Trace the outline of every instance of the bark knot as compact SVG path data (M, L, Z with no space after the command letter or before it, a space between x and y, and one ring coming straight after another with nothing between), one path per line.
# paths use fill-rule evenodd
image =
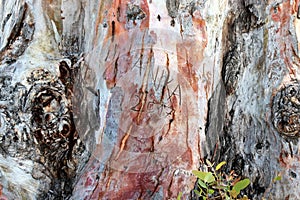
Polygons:
M286 136L294 137L298 137L299 136L300 128L300 84L298 83L294 83L284 87L279 91L278 91L273 100L272 111L272 121L274 126L278 132Z

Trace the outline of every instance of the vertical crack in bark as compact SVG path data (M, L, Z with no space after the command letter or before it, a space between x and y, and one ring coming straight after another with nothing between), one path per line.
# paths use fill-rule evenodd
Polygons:
M160 184L160 179L165 169L164 167L163 167L158 174L156 178L156 183L154 189L151 194L150 197L154 197L153 196L157 191L158 188Z

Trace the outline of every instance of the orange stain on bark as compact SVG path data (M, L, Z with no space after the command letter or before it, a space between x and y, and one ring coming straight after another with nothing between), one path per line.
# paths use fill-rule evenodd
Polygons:
M201 33L201 36L203 40L202 43L203 41L203 46L206 47L207 43L207 38L206 27L206 23L204 19L202 17L200 13L201 12L197 10L197 11L194 12L193 15L192 19L194 28L199 32Z
M153 193L158 191L157 185L163 189L164 197L174 197L176 192L180 189L183 176L175 177L173 176L175 169L171 166L175 159L171 156L178 155L182 158L183 162L178 161L178 166L186 166L191 167L193 163L193 157L189 144L174 142L174 138L180 134L180 128L183 127L185 112L180 110L181 96L181 89L179 88L168 99L171 103L172 113L172 122L169 126L165 125L162 130L170 133L165 135L160 144L155 143L157 140L155 135L148 139L139 140L139 138L132 135L137 128L133 127L127 133L118 135L117 142L119 149L115 149L113 155L117 155L117 159L132 159L126 156L125 152L140 153L142 156L149 152L149 156L156 156L155 150L156 148L162 151L162 155L157 158L166 160L162 161L160 160L155 165L148 161L143 162L143 158L131 161L136 163L128 163L133 166L137 166L148 169L148 167L155 169L150 172L142 172L132 173L125 170L121 171L112 168L109 173L103 174L103 181L97 185L93 191L93 197L100 199L149 199ZM131 55L131 46L135 40L134 30L129 32L127 25L126 11L129 1L115 0L110 3L106 1L99 7L97 25L102 24L105 16L108 25L108 29L106 39L108 45L103 47L110 49L109 61L105 63L105 71L104 75L108 89L116 85L122 87L123 91L134 94L139 90L135 84L135 88L128 89L131 80L128 81L128 85L124 86L124 79L119 78L133 67L136 55ZM198 77L197 72L203 59L203 52L207 44L206 26L204 21L199 14L195 13L193 20L196 36L177 44L178 68L178 84L184 84L182 91L191 86L196 96L198 89ZM150 107L132 104L138 109L142 109L139 116L129 114L125 114L132 108L122 110L121 118L124 121L132 119L136 126L142 125L143 121L150 120L151 115L147 116L145 111ZM145 18L141 22L140 27L133 27L146 32L148 39L149 17L150 15L147 0L141 0L140 7L145 14ZM152 106L150 102L159 103L160 99L156 98L153 91L144 89L138 93L147 106ZM154 131L150 128L144 128L140 136L146 137ZM112 156L106 164L109 166L109 162L114 162L116 157ZM166 94L170 95L168 92L172 92L173 88L165 89ZM148 50L144 50L143 55L147 57ZM96 29L96 39L98 36L99 25ZM165 156L168 152L172 152L172 155ZM86 184L93 183L89 179ZM140 48L140 46L133 46L132 48ZM159 180L160 175L165 180ZM106 10L108 15L103 16ZM189 131L193 128L186 127ZM114 41L111 40L114 34ZM147 42L147 38L142 40ZM114 27L111 26L114 21Z
M149 6L147 0L142 0L140 5L142 10L144 11L146 15L145 19L143 19L142 23L140 28L143 30L143 29L148 28L149 28L150 17Z
M299 0L297 0L292 3L289 2L291 1L285 1L271 8L270 12L271 14L271 19L275 22L279 23L279 28L276 32L276 35L277 41L280 47L280 55L284 62L291 76L295 76L295 70L293 61L290 59L295 55L295 51L293 46L291 43L292 39L293 40L292 36L290 32L291 27L290 26L290 22L292 19L292 15L296 14L298 7Z
M108 24L109 24L107 33L105 40L108 45L110 56L117 56L112 58L113 62L106 62L105 67L105 71L104 76L107 83L108 88L114 87L118 81L118 73L122 72L124 73L132 67L132 60L131 49L132 42L134 41L134 34L129 32L128 27L126 27L127 22L128 24L127 14L126 12L128 8L130 1L119 0L115 0L108 6L109 8L102 6L102 10L99 10L97 24L102 23L102 16L104 11L108 9L107 20ZM141 31L134 30L133 32L139 32L147 30L149 27L149 9L148 5L147 0L142 0L139 5L142 10L145 14L145 18L143 18L141 23L139 27L133 27L133 29L137 28ZM98 28L96 28L97 36L98 34ZM119 58L119 54L123 59Z
M206 28L205 21L198 17L198 18L194 17L193 19L193 23L194 27L196 30L196 35L199 37L195 37L183 40L183 42L177 44L177 51L178 67L179 73L181 76L183 75L185 79L189 82L190 86L193 88L194 92L198 92L198 83L199 77L198 79L197 71L200 66L199 64L200 64L203 59L203 54L205 47L206 49L207 41L207 35L205 30Z
M116 36L117 36L121 34L126 34L126 25L128 18L127 20L126 12L128 5L131 2L128 0L115 0L111 2L109 1L102 1L99 5L95 29L95 36L94 45L96 46L98 41L97 40L97 39L99 35L99 26L104 22L104 18L108 19L107 20L108 26L108 33L110 33L106 36L106 40L111 38L112 36L113 38L112 33ZM139 27L141 30L145 29L149 27L149 8L147 0L142 0L139 5L140 7L146 15L144 19L143 19L140 27ZM103 13L107 12L107 14L106 15Z

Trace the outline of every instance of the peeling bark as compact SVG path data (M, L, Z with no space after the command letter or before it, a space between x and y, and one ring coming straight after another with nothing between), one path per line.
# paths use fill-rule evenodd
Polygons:
M57 0L38 1L26 0L14 0L0 2L0 145L1 197L12 199L175 199L180 191L185 199L198 199L191 191L195 186L196 179L191 175L191 171L201 167L203 158L208 158L216 162L227 161L226 170L233 170L242 177L250 177L251 185L243 192L253 199L298 199L299 153L299 97L298 93L299 37L298 1L249 1L153 0L130 1L116 0L69 0L65 1ZM280 174L283 180L273 183L273 178Z

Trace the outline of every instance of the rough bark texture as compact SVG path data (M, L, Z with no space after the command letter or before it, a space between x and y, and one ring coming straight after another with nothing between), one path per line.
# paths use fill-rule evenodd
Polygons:
M190 171L201 167L203 158L207 158L217 162L227 160L226 171L234 170L241 176L250 178L252 184L243 192L253 199L299 199L300 158L298 137L300 128L299 44L300 24L297 18L298 0L283 1L227 0L218 1L208 0L141 0L137 1L123 0L12 0L0 2L0 165L1 197L13 199L174 199L183 191L183 199L196 198L192 191L196 181ZM283 180L273 183L273 178L280 174Z

